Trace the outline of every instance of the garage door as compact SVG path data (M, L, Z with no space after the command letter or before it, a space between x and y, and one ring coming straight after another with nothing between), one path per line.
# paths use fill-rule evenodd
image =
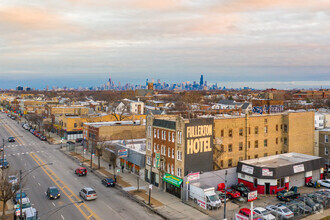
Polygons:
M317 170L313 170L312 173L312 180L315 181L319 180L320 178L320 171L318 168Z
M289 182L289 187L291 188L293 186L298 186L296 187L304 186L305 184L305 173L300 173L302 174L298 174L291 176L290 175Z

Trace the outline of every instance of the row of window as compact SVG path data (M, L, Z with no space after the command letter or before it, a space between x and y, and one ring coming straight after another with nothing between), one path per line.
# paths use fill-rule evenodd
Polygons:
M174 160L175 156L175 151L173 147L172 150L169 146L167 149L168 157L171 158L171 156ZM166 156L166 147L165 145L161 145L160 148L160 154L164 156ZM154 145L153 149L154 153L159 152L159 144L154 143ZM177 160L182 160L182 151L179 151L178 149L177 154ZM151 151L151 144L149 141L147 145L147 150Z
M161 161L160 164L160 169L166 171L166 172L179 177L182 177L182 170L181 168L177 168L176 173L175 175L174 170L174 165L169 163L167 163L167 167L164 161ZM152 158L148 156L146 157L147 161L147 163L150 167L152 163ZM156 162L154 158L153 163L153 167L156 168Z
M286 124L282 125L281 126L281 130L285 130L283 131L286 132L288 131L288 128ZM228 137L233 137L233 129L229 129L228 132ZM244 131L243 128L239 128L239 136L243 136L244 135ZM257 125L254 129L254 134L259 134L259 128ZM267 134L268 132L268 126L264 126L264 134ZM223 128L220 133L221 137L224 137L225 135L225 133ZM249 126L248 131L249 136L251 133L251 129ZM275 126L276 131L278 131L278 125Z
M241 151L243 150L243 142L239 142L238 150ZM257 140L255 140L254 144L254 148L258 148L259 146L259 141ZM228 144L228 152L232 152L233 148L232 144ZM268 147L268 139L265 139L263 145L264 147ZM287 144L287 138L284 138L280 140L284 142L284 144ZM226 146L222 145L219 147L221 147L221 151L225 151L224 147ZM248 146L246 147L250 148L251 146L250 141L248 141ZM278 144L278 138L276 138L275 141L276 144Z

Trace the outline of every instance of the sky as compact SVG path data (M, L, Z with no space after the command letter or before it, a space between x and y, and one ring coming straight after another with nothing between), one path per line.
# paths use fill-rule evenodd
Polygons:
M164 0L158 1L144 0L0 0L0 88L14 88L18 85L40 88L55 86L79 87L96 86L106 82L110 75L115 82L144 84L146 78L169 82L198 81L201 73L209 83L217 83L221 85L250 86L287 88L304 86L330 88L330 0L278 0L274 1L264 0Z

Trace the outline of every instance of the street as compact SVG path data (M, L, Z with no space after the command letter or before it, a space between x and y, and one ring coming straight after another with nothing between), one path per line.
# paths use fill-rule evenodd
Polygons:
M17 174L20 169L23 171L23 189L27 194L34 208L36 208L41 219L139 219L161 219L161 217L149 211L149 210L125 197L117 189L104 187L101 183L100 179L92 173L88 173L87 177L79 177L74 174L74 169L78 167L76 163L59 151L59 145L51 145L46 142L43 142L29 132L23 129L21 125L9 118L4 113L0 113L0 138L4 139L5 145L4 149L5 157L9 161L10 172ZM75 203L81 200L78 193L85 185L94 188L98 196L97 200L91 201L86 201L80 204ZM61 198L57 200L49 200L46 196L46 191L49 186L55 186L60 190ZM53 163L53 164L40 167L24 177L27 170L47 163ZM16 137L16 142L8 142L7 140L10 135Z

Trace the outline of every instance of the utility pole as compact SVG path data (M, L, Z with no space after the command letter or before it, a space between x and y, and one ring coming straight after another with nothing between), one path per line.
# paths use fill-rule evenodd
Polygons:
M90 164L90 168L92 168L93 152L94 152L94 140L92 140L92 144L91 148L92 146L91 151L91 155Z
M224 206L224 220L226 220L226 203L227 195L226 197L227 189L226 191L227 187L227 169L225 172L225 191Z
M150 182L149 187L149 194L148 205L150 206L151 205L150 201L151 197L151 189L152 185L151 181L152 173L153 161L153 157L154 153L152 153L151 156L151 164L150 175L149 184Z
M22 217L22 184L21 186L22 180L22 170L19 170L19 181L20 195L20 219L24 219Z
M2 150L3 148L2 159L2 181L4 178L4 158L5 152L4 153L5 149L4 141L5 141L3 137L2 141L3 139L3 146Z

